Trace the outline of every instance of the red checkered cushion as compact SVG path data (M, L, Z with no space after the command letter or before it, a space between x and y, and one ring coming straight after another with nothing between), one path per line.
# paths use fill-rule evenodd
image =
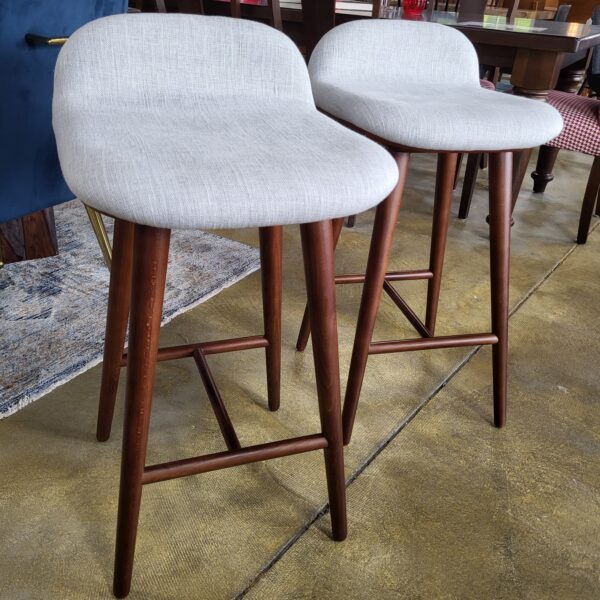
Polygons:
M491 82L487 80L482 79L480 82L481 87L485 89L494 90L496 89L494 84Z
M600 156L600 100L581 96L575 94L558 91L551 91L547 101L560 112L564 122L564 127L560 135L550 141L547 145L567 150L579 152L596 156Z

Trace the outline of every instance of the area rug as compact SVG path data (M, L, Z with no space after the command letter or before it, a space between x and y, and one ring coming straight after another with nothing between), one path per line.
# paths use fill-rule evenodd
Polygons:
M0 419L12 414L100 362L102 358L109 278L109 274L82 204L76 200L56 207L55 214L60 254L56 257L6 265L0 272ZM163 318L163 324L206 300L258 269L260 264L258 249L208 233L197 231L174 231L172 237ZM112 220L106 219L107 228L112 235Z

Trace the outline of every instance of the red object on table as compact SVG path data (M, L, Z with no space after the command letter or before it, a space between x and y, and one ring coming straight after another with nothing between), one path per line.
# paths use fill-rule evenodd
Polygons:
M403 10L402 15L404 18L411 19L421 17L427 4L427 0L403 0L402 7Z

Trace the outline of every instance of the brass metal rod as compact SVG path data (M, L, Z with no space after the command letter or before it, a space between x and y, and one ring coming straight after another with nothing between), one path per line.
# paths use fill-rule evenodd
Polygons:
M84 204L87 213L93 230L98 242L106 264L109 270L111 269L112 261L112 246L106 230L102 215L90 206Z

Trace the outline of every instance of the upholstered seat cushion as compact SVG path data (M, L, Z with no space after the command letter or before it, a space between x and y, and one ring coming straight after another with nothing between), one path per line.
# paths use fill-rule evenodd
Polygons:
M399 174L394 160L384 148L336 123L316 110L306 66L299 51L288 37L265 25L230 18L143 14L97 19L74 34L60 54L56 71L53 120L63 174L72 191L84 202L101 211L137 223L166 228L229 228L312 222L361 212L381 202L395 185Z
M472 45L463 34L447 26L423 22L384 20L367 20L348 23L335 28L320 41L311 57L309 68L315 101L322 110L377 137L401 146L431 151L448 150L470 150L491 151L530 148L544 143L558 134L563 126L560 116L551 106L536 101L500 94L481 88L477 56Z
M252 108L252 101L231 103L222 102L209 111L150 111L139 106L98 114L91 112L71 118L69 140L61 138L60 155L67 182L79 199L101 211L137 223L170 228L211 228L256 226L312 222L361 212L380 202L394 188L398 175L395 163L386 150L363 137L348 130L309 106L279 103Z
M564 128L561 133L547 144L562 149L589 154L595 156L600 156L600 100L593 98L582 97L575 94L558 91L551 91L548 98L548 103L558 110L564 120Z
M354 84L332 85L317 81L313 86L316 104L327 113L387 141L406 147L431 151L445 150L466 151L473 150L492 151L529 148L541 145L559 133L562 128L561 118L553 108L540 102L502 94L478 87L441 88L434 84L422 85L415 89L408 89L396 83L387 84L375 82L358 82Z

